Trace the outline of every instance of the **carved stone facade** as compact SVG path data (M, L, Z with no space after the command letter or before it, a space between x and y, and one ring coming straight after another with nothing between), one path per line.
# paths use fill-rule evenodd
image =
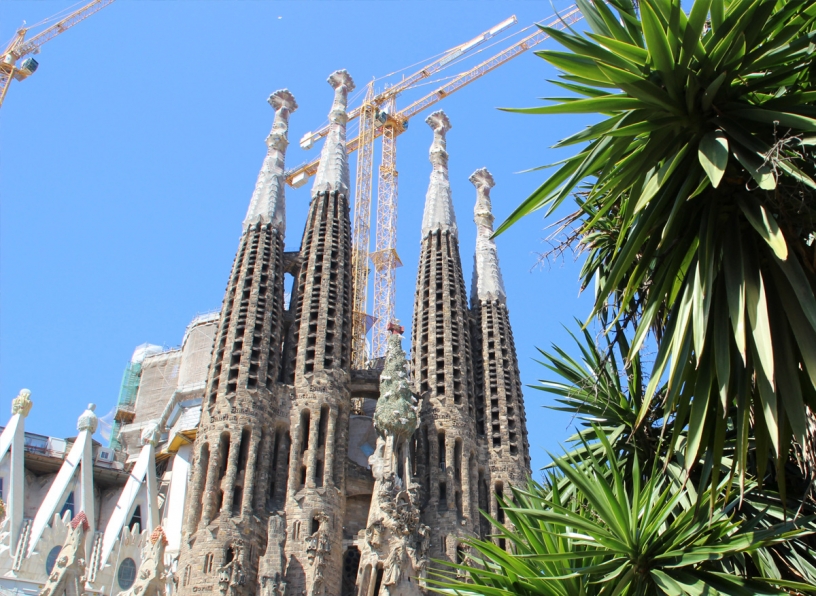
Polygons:
M179 557L175 571L176 591L184 596L219 593L225 596L410 596L422 594L431 559L464 560L463 539L490 531L480 520L479 508L497 513L497 493L505 495L530 472L520 380L495 247L489 237L492 226L489 197L492 178L483 170L471 177L477 188L476 222L479 230L472 302L468 305L447 167L446 134L451 124L441 111L427 118L434 134L429 158L433 167L426 201L415 303L410 369L400 343L402 329L394 325L383 370L351 370L351 221L346 137L347 99L355 84L344 70L329 76L335 95L299 253L283 253L285 226L284 167L289 115L297 106L291 94L280 90L269 98L276 114L266 156L248 212L217 325L190 472ZM292 275L289 307L284 306L284 275Z

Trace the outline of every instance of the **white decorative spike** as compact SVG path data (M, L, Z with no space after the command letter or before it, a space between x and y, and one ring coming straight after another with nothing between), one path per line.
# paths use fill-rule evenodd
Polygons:
M348 95L355 87L353 80L346 70L338 70L331 74L327 81L335 90L333 105L329 114L330 128L325 140L321 153L320 161L312 191L313 196L320 192L330 192L335 191L345 194L348 198L350 185L346 143L346 123L348 119L347 110Z
M496 244L492 238L494 217L492 213L490 191L495 184L493 177L486 168L480 168L468 178L477 189L477 198L474 210L474 221L477 226L477 232L471 300L474 304L477 300L485 301L496 300L503 302L507 299L498 260Z
M432 114L426 119L426 123L433 129L434 137L429 154L429 158L433 166L426 198L422 229L423 238L429 234L438 230L449 231L455 237L459 236L453 207L448 168L448 154L446 150L446 133L452 127L446 113L440 110Z
M285 233L285 183L284 176L285 154L288 142L289 115L298 108L294 97L287 89L274 92L268 100L275 110L275 115L272 129L266 140L268 150L258 177L256 185L243 226L244 231L255 222L270 223L281 233Z

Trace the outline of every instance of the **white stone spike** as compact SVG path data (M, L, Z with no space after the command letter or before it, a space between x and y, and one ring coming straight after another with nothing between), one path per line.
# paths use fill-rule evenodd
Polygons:
M346 145L346 124L348 119L347 110L348 95L355 87L353 80L346 70L338 70L331 74L327 81L335 90L333 104L329 114L330 128L322 148L320 160L312 191L313 197L320 192L329 192L336 191L349 196L350 181Z
M477 300L484 301L497 300L503 302L507 299L498 259L496 244L492 238L494 217L492 213L490 191L495 185L493 177L486 168L480 168L468 178L477 189L477 198L474 210L474 221L477 226L477 231L471 299L474 304Z
M273 93L268 100L275 110L275 115L272 129L266 140L268 150L258 177L256 185L243 226L244 231L250 226L259 221L263 224L270 223L281 233L285 233L285 182L284 177L285 154L288 142L289 115L298 108L294 97L288 90L284 89Z
M433 129L434 138L428 155L433 167L426 197L422 228L422 238L437 230L448 231L455 237L459 237L452 200L448 169L448 154L446 150L446 133L452 127L446 113L440 110L432 114L426 119L426 123Z

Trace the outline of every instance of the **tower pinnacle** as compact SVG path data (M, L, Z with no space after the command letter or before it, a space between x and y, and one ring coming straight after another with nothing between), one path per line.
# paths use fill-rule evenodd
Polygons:
M448 170L448 154L446 150L446 133L452 127L446 113L440 110L432 114L426 119L426 123L433 129L434 137L430 150L429 158L433 166L426 198L422 229L423 239L430 233L438 230L449 231L454 237L458 237L458 233L452 201Z
M495 184L493 177L486 168L480 168L468 178L477 189L477 198L474 210L474 221L477 226L477 232L472 291L472 300L497 300L504 301L506 297L501 271L499 267L496 244L492 238L494 217L492 213L490 190Z
M314 183L312 193L338 191L348 196L350 187L346 143L346 124L348 117L346 110L349 92L355 88L353 80L346 70L338 70L331 74L328 79L329 84L335 89L334 101L329 114L330 128L322 149L320 161Z
M271 223L273 227L283 233L285 229L285 197L284 164L285 152L288 145L288 116L298 108L294 96L284 88L273 93L268 100L275 110L275 115L272 129L266 140L268 151L262 166L243 226L244 230L256 222Z

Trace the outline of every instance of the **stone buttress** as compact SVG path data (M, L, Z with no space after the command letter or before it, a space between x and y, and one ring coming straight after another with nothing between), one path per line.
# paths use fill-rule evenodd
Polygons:
M479 526L475 483L477 463L482 460L475 423L476 410L468 308L459 250L457 229L449 184L445 135L450 126L447 116L439 110L426 119L435 134L430 151L430 160L433 166L425 205L412 330L413 377L421 400L420 423L416 442L418 476L422 487L423 507L422 521L430 528L430 558L462 558L461 537L473 535Z
M488 480L486 475L480 473L478 478L480 506L500 521L504 521L502 512L498 506L497 495L511 497L510 486L524 486L530 473L530 462L525 415L518 364L506 301L506 294L497 255L496 245L492 238L494 218L492 214L490 192L494 184L493 176L483 167L469 176L478 193L474 213L477 232L471 299L471 308L473 324L474 363L477 381L477 422L479 433L485 435L489 460L489 487L484 486ZM490 531L489 524L483 518L481 531L483 535Z
M273 93L268 100L275 110L274 124L267 140L268 149L243 226L242 234L223 302L208 375L189 486L178 569L180 595L209 592L241 596L257 593L259 556L266 544L267 498L271 483L269 475L276 436L275 424L283 410L288 415L286 393L278 384L281 362L281 321L283 314L283 258L285 223L284 168L289 114L298 107L293 97L286 89Z
M301 246L301 267L297 282L296 304L291 342L295 348L293 373L294 395L290 414L292 442L285 510L286 538L284 550L288 594L339 595L342 575L342 523L345 504L345 468L351 400L348 387L350 370L351 335L351 229L349 211L349 175L346 146L347 98L355 84L345 70L332 73L328 80L335 91L333 105L329 114L330 128L323 147Z

